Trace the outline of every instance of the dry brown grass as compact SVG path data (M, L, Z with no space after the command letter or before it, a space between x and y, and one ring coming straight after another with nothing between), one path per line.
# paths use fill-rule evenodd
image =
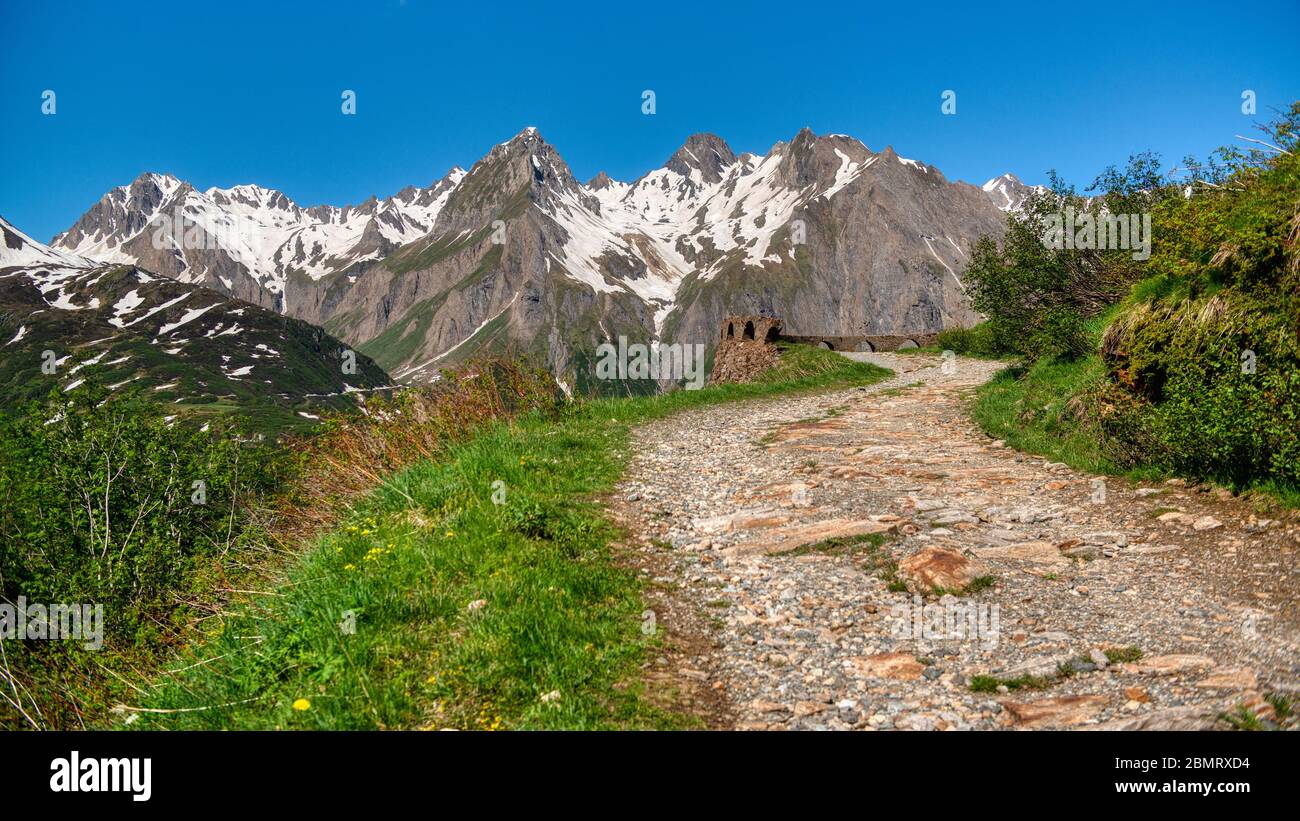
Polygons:
M564 400L548 373L512 361L492 360L466 364L431 385L404 389L388 399L371 398L359 413L341 414L324 421L321 432L285 443L294 453L293 475L284 492L271 499L263 514L269 516L265 529L283 548L299 544L333 524L353 501L371 492L394 473L421 460L432 458L450 442L458 441L488 424L529 412L557 410Z

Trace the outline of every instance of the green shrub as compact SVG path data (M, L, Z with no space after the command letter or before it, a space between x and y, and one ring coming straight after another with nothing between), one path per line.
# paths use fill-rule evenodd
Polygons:
M1002 249L985 239L974 252L968 278L976 307L987 315L994 340L1038 360L1022 375L1006 373L982 388L973 412L987 431L1015 445L1096 470L1114 467L1134 475L1173 472L1244 488L1261 486L1287 502L1300 498L1300 214L1300 107L1299 103L1266 129L1268 149L1222 149L1208 165L1183 160L1193 179L1175 184L1158 180L1148 156L1124 174L1103 173L1105 207L1113 213L1152 212L1152 257L1139 267L1114 255L1047 252L1033 241L1035 221L1053 205L1035 199L1026 215L1011 215ZM1137 270L1142 276L1115 297L1113 286ZM1093 311L1090 306L1097 298L1114 299L1111 307ZM1069 202L1069 192L1051 192ZM948 346L965 343L959 335Z
M201 558L231 549L243 536L242 497L270 485L273 472L266 448L238 441L233 431L214 421L205 431L191 425L169 424L158 404L88 386L31 407L21 418L0 421L5 448L0 452L0 533L0 591L9 602L22 595L30 602L103 604L107 637L131 644L154 633L175 601L177 590Z
M0 727L66 728L95 720L126 696L127 684L169 657L175 645L191 637L199 616L222 614L254 584L259 590L288 553L339 522L364 495L406 498L409 491L391 483L393 475L494 422L530 412L547 419L565 406L550 375L515 362L494 360L467 364L430 386L399 391L392 399L373 396L360 409L327 418L311 435L273 446L249 439L230 416L202 425L206 418L168 416L172 407L89 384L34 405L17 417L0 417L0 491L8 502L0 511L0 599L11 603L103 605L104 649L88 651L81 642L5 641L0 652ZM519 511L519 526L558 546L557 555L573 558L590 535L572 509L534 506Z
M1234 288L1206 299L1188 300L1176 305L1139 306L1113 325L1106 346L1116 388L1109 393L1105 426L1117 456L1126 463L1149 462L1192 476L1208 477L1240 488L1261 481L1300 484L1300 346L1297 342L1298 313L1294 308L1289 315L1268 310Z
M953 328L941 332L936 339L936 346L943 350L951 350L958 354L993 357L1014 352L1003 346L999 345L992 325L986 321L971 328Z
M163 407L134 395L112 393L88 383L67 394L53 393L45 403L34 403L19 416L0 417L0 497L0 600L40 617L34 607L56 605L102 608L78 640L39 641L22 636L1 637L0 684L10 696L0 713L0 727L77 727L88 714L102 711L116 702L122 672L149 665L190 620L228 595L227 564L246 558L247 545L263 543L246 501L270 488L283 465L268 446L239 438L227 420L215 420L203 428L165 416Z

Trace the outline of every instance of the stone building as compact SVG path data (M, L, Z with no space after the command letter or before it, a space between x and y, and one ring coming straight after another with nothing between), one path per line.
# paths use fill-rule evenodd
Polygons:
M781 335L782 322L779 318L754 315L729 315L722 321L719 340L709 380L711 384L751 381L758 374L775 366L780 359L774 343Z

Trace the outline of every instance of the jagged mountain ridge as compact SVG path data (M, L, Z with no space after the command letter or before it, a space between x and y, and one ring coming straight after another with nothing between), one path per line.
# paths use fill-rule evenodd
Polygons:
M421 213L430 223L419 237L398 245L351 245L309 268L294 269L297 253L248 268L279 271L278 308L319 325L370 353L402 380L419 381L475 351L508 349L534 353L565 380L582 382L584 356L599 342L624 333L634 339L710 343L720 316L730 311L778 313L795 332L852 334L930 331L975 321L958 278L970 247L980 234L1001 235L1005 210L1017 207L1025 187L1008 174L979 187L947 181L935 167L900 157L890 147L876 153L848 135L818 136L806 129L762 155L736 154L715 134L695 134L660 167L627 184L599 174L584 186L554 149L531 127L493 149L467 172L453 173L429 189L438 206ZM113 249L111 225L102 216L57 238L56 246L96 255L87 238ZM284 195L256 188L257 214L297 209ZM227 209L242 187L202 195ZM134 228L142 219L127 212L112 220ZM236 290L236 279L216 275L217 286ZM323 233L336 223L318 216ZM309 229L294 228L279 229L294 237ZM261 247L285 248L282 242L263 242Z
M193 412L216 414L237 406L266 431L309 425L323 410L351 406L368 391L392 384L388 376L368 357L353 352L319 328L216 291L147 272L134 264L97 262L40 244L0 217L0 406L43 397L56 387L65 392L77 389L91 375L112 390L140 389L154 399Z
M130 184L109 191L67 231L54 237L51 246L100 261L136 264L183 282L200 284L291 315L292 307L284 305L285 282L296 275L315 281L365 260L377 259L429 231L447 196L465 172L455 168L428 188L410 186L383 200L372 197L359 205L301 207L281 192L251 184L200 191L168 174L144 173Z

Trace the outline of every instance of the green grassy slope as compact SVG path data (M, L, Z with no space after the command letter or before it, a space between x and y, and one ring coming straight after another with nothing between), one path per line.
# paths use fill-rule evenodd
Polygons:
M355 407L356 389L372 389L393 384L391 378L364 353L353 351L318 327L206 289L147 274L132 266L118 265L89 270L63 283L81 310L56 309L20 268L0 276L0 346L0 413L45 397L53 390L73 391L92 380L121 392L137 391L174 409L205 417L239 411L257 432L270 433L309 429L323 413ZM114 307L130 294L137 295L139 308L121 315ZM196 309L207 309L186 321Z

